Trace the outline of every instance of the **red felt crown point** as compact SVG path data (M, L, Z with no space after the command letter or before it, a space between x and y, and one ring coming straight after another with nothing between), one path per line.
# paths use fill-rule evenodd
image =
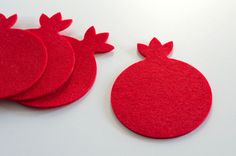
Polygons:
M150 58L159 57L164 58L168 56L172 50L173 48L173 42L171 41L166 43L162 45L160 41L156 38L155 37L150 41L149 45L139 44L141 43L137 44L138 51L141 52L139 53L145 57Z
M15 14L7 18L4 16L6 15L0 14L0 30L3 29L9 29L10 28L16 23L17 19L17 15Z
M96 34L95 28L93 26L89 28L86 32L84 38L82 42L87 46L94 52L99 53L103 53L112 51L114 48L115 47L107 43L106 42L108 38L109 34L110 33L102 33Z
M41 28L44 29L52 31L59 32L65 29L71 25L72 21L71 19L62 20L62 16L60 12L55 14L51 17L50 19L47 15L43 14L40 16L40 20Z

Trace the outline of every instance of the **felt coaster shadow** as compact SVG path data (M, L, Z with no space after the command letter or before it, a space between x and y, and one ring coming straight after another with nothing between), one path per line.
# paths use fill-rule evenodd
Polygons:
M74 101L77 100L86 94L93 84L96 76L96 62L94 57L94 53L103 53L111 51L114 47L111 45L106 43L109 33L104 33L96 34L94 27L90 27L86 32L83 40L81 41L75 39L70 37L65 37L71 44L75 52L75 65L74 70L69 80L59 89L55 92L47 96L42 97L37 99L25 101L21 101L20 103L27 106L39 108L48 108L61 106L69 104Z
M16 95L23 91L27 90L29 88L39 80L45 69L47 62L47 53L42 41L35 35L29 32L23 30L10 28L15 24L17 19L17 15L13 15L7 18L2 14L0 14L0 99L5 98Z
M72 20L62 20L61 14L57 13L50 18L42 13L40 20L41 27L38 29L33 29L27 30L33 33L40 37L45 45L47 49L48 55L48 63L44 73L38 82L31 88L25 92L11 98L12 100L19 101L32 99L40 97L48 94L53 92L64 84L68 79L72 73L75 61L75 58L73 49L69 42L62 36L57 33L67 28L71 24Z
M149 45L138 44L138 50L145 58L144 60L134 64L129 67L122 72L115 81L112 89L111 98L112 107L115 114L122 124L134 132L147 137L164 139L167 138L171 138L181 136L190 132L199 126L206 118L210 110L212 102L212 95L210 86L205 77L198 70L186 63L173 59L167 57L171 51L173 46L173 42L169 42L163 45L155 38L153 38Z

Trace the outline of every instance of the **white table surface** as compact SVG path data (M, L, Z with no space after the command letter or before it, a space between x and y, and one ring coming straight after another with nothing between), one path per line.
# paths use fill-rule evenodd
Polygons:
M7 156L133 156L201 156L236 156L236 150L236 25L236 0L230 0L115 0L62 0L56 1L40 0L26 1L12 0L0 0L0 12L9 15L17 12L19 19L15 27L24 28L38 27L38 19L41 13L52 15L60 10L65 18L72 18L74 21L73 25L61 34L70 35L81 39L87 28L94 24L98 32L106 31L110 32L109 42L114 44L116 48L113 53L96 56L98 67L97 78L93 87L84 98L68 106L60 108L47 110L36 110L5 101L0 101L0 156ZM136 42L147 43L155 36L163 42L174 40L174 50L171 57L190 63L201 71L207 78L211 85L213 93L213 106L207 121L195 131L185 136L168 140L156 140L142 137L127 130L114 116L110 104L110 93L113 82L120 72L133 63L143 59L136 51Z

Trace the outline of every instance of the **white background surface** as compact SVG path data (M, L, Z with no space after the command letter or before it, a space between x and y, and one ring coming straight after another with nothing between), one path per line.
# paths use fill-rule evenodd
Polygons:
M98 74L94 86L85 97L71 105L61 108L46 110L37 110L28 108L1 100L0 111L0 156L126 156L190 156L223 156L236 156L236 107L235 98L236 80L236 0L230 0L105 0L62 0L58 1L40 0L0 0L0 12L9 15L16 13L20 17L15 27L25 28L38 27L38 19L41 13L52 15L60 10L65 18L71 18L75 21L72 26L62 33L81 38L88 27L94 24L98 32L110 31L109 43L115 44L116 48L113 53L96 56L98 67ZM211 85L213 93L213 108L207 120L200 128L185 136L169 140L155 140L142 137L131 132L122 126L113 115L110 104L110 91L115 78L129 65L142 59L136 51L136 42L147 43L155 36L163 42L174 40L174 50L171 57L182 60L191 64L200 70L208 79Z

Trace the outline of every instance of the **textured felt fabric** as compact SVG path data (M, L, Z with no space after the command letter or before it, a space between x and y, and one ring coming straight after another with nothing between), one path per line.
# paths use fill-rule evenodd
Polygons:
M105 43L108 37L108 33L104 33L96 34L93 26L86 32L84 39L81 41L69 37L65 37L71 44L75 52L75 56L76 60L74 70L69 80L59 89L54 93L47 96L32 100L26 101L21 101L22 104L27 106L41 108L47 108L56 107L68 104L80 98L88 92L94 82L96 75L96 64L94 56L94 53L103 53L111 51L114 47L106 43Z
M169 53L170 53L173 46L172 41L162 45L155 37L148 46L142 44L138 44L138 49L141 54L146 57L144 60L134 64L129 67L120 74L113 85L111 96L111 101L113 110L118 119L129 129L143 136L154 138L171 138L180 136L188 133L196 128L203 122L210 110L212 101L212 96L210 87L206 79L198 70L186 63L173 59L166 58Z
M41 38L47 49L48 55L48 63L44 73L38 82L31 88L25 92L18 95L11 98L16 101L27 100L37 98L48 94L54 91L63 85L68 79L71 74L73 70L75 59L74 52L72 47L68 41L62 36L57 33L66 28L71 24L71 20L62 20L61 14L59 12L50 18L45 15L41 15L40 20L41 28L37 29L32 29L28 31L35 34Z
M31 33L18 29L13 29L11 28L15 23L17 19L16 15L10 16L12 17L7 18L2 14L0 14L0 98L5 98L19 93L31 87L40 77L45 69L47 61L47 56L46 49L41 41L38 37Z

